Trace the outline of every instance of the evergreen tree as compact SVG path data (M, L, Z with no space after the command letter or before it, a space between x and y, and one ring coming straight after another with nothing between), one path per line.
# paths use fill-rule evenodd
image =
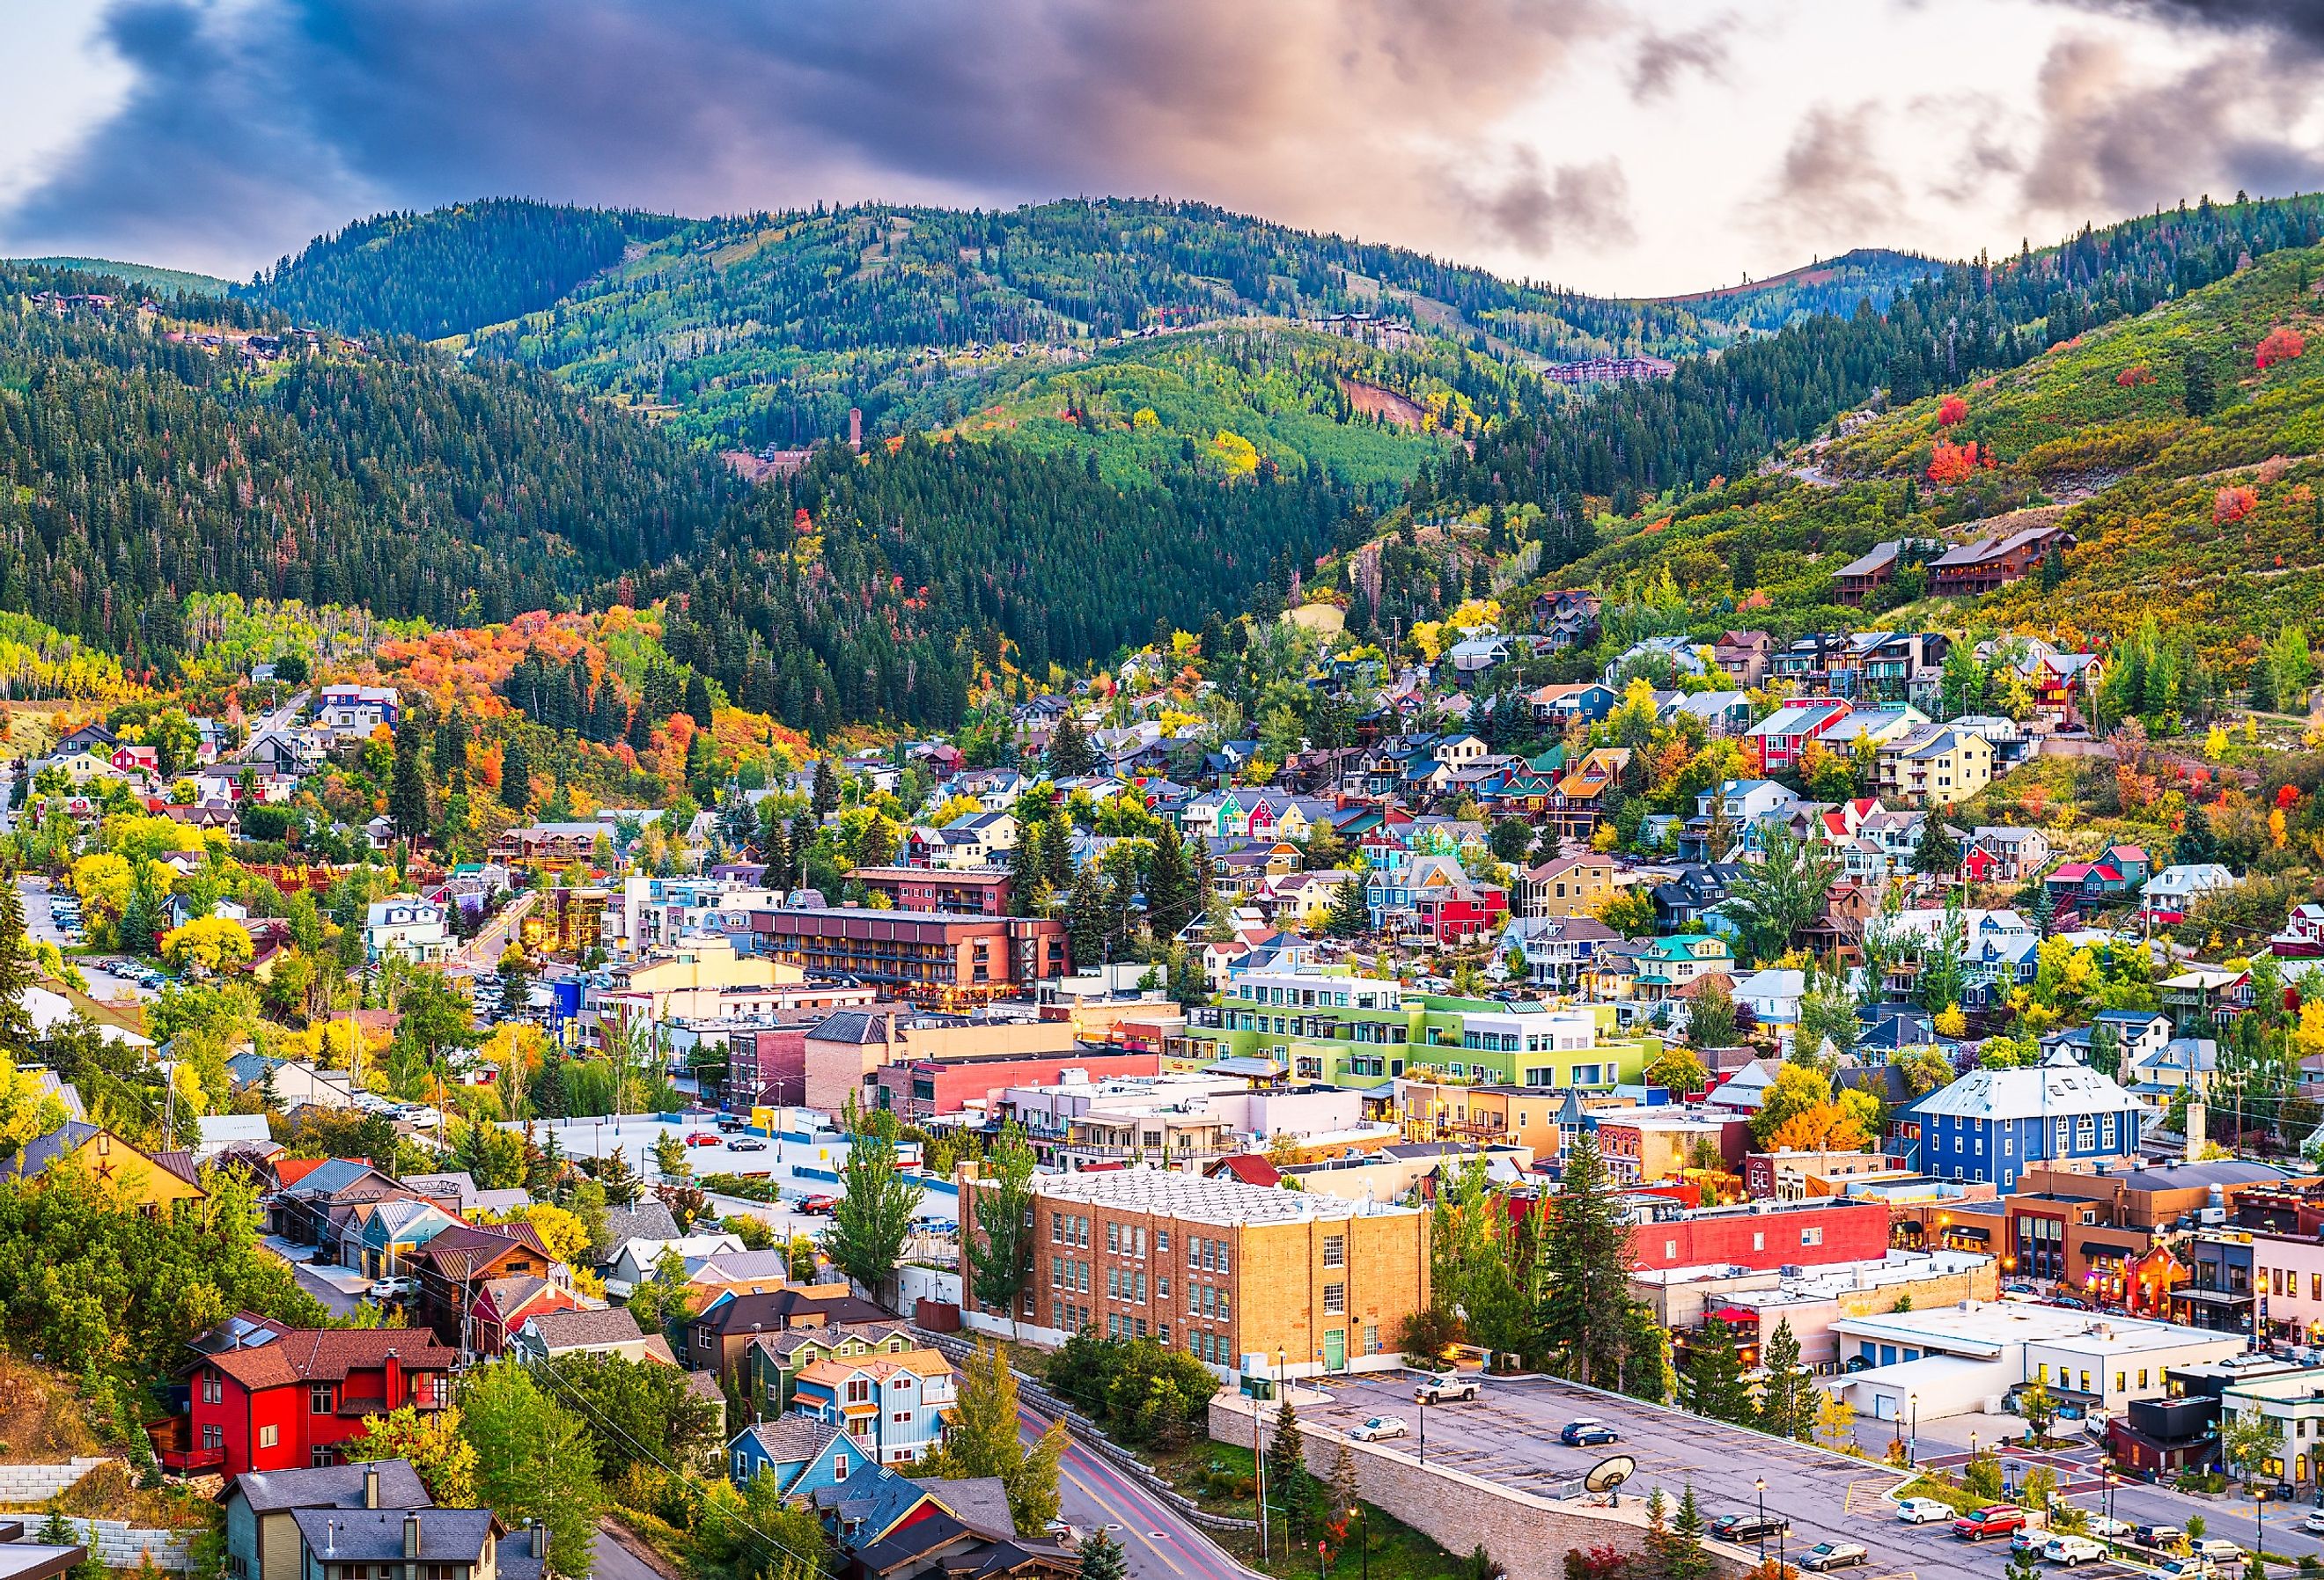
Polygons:
M1776 1437L1808 1441L1812 1431L1815 1390L1803 1363L1801 1348L1786 1318L1779 1320L1762 1357L1764 1376L1758 1414L1760 1428Z
M526 810L531 800L530 760L521 735L512 729L506 740L503 750L500 799L503 806L521 814Z
M685 695L685 710L700 730L708 731L713 725L713 703L706 681L697 670L689 675Z
M1106 958L1106 920L1104 911L1104 888L1097 875L1093 863L1085 863L1074 874L1068 901L1068 948L1075 969L1090 969Z
M423 732L415 719L405 719L393 735L394 752L387 810L399 836L408 841L421 837L431 825Z
M1926 818L1921 837L1915 847L1910 869L1917 873L1950 879L1957 874L1963 857L1960 845L1948 826L1941 811L1932 809Z
M1333 938L1351 938L1360 937L1369 929L1370 920L1363 885L1356 880L1351 879L1342 882L1336 892L1325 916L1324 929Z
M988 1310L1008 1312L1014 1331L1021 1294L1032 1269L1035 1159L1020 1131L1012 1123L1006 1126L973 1186L972 1223L965 1239L971 1295Z
M815 823L820 826L837 808L840 801L840 788L829 757L817 759L813 778L810 808Z
M1671 1527L1675 1540L1671 1558L1665 1567L1663 1580L1707 1580L1717 1569L1703 1544L1708 1536L1709 1526L1690 1481L1685 1486Z
M2218 843L2211 827L2206 809L2199 803L2190 803L2184 813L2181 829L2172 845L2172 860L2174 864L2214 864L2218 858Z
M1069 712L1061 716L1050 740L1047 761L1051 774L1057 778L1084 777L1095 772L1096 758L1090 739L1074 716Z
M1078 1549L1078 1580L1129 1580L1126 1553L1122 1546L1101 1529L1083 1539Z
M624 1148L618 1143L600 1164L596 1176L610 1206L627 1208L635 1206L641 1193L642 1185L626 1157ZM557 1061L551 1061L544 1074L543 1086L549 1074L556 1072L559 1067ZM536 1086L537 1096L541 1089Z
M1628 1227L1622 1217L1609 1173L1594 1139L1585 1136L1568 1150L1561 1188L1548 1203L1537 1258L1544 1293L1536 1312L1541 1346L1560 1375L1600 1387L1620 1389L1624 1359L1633 1347Z
M2181 358L2184 411L2190 418L2206 418L2215 411L2218 403L2216 380L2211 359L2208 353L2191 350Z
M1148 926L1156 940L1162 943L1176 937L1191 919L1185 851L1175 822L1164 820L1153 845L1147 887L1147 910Z
M1039 824L1020 825L1016 845L1010 853L1010 907L1012 915L1028 917L1038 914L1044 879L1039 850Z
M1693 1413L1721 1420L1748 1424L1755 1419L1749 1388L1746 1381L1733 1329L1727 1323L1715 1318L1706 1322L1692 1341L1680 1381L1680 1401Z
M1073 882L1073 866L1071 854L1072 824L1061 814L1042 824L1041 861L1042 875L1053 896L1063 897Z
M28 947L23 901L14 865L0 871L0 1053L17 1058L31 1049L36 1030L25 1004L25 993L34 982L34 967Z
M1281 1395L1273 1432L1268 1447L1267 1468L1269 1485L1277 1498L1291 1540L1301 1539L1313 1494L1313 1476L1305 1462L1304 1436L1298 1424L1296 1409L1286 1389Z
M1909 404L1922 398L1926 393L1924 370L1919 354L1909 351L1900 351L1889 360L1887 377L1891 409Z

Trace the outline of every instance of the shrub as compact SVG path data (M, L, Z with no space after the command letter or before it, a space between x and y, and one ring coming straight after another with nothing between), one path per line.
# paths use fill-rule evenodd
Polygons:
M1964 398L1956 394L1949 394L1942 399L1940 404L1937 420L1941 427L1952 427L1967 420L1969 406Z
M2218 490L2215 498L2214 521L2217 525L2227 525L2243 520L2255 512L2259 506L2258 495L2250 486L2236 485Z
M2119 387L2133 388L2155 383L2157 378L2145 364L2137 364L2121 370L2116 375L2115 381Z
M2301 331L2288 326L2281 326L2272 330L2260 341L2255 355L2255 366L2264 371L2278 363L2298 358L2304 353L2305 340Z

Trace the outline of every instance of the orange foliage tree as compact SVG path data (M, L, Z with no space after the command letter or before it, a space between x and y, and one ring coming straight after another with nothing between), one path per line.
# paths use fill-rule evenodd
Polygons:
M2214 513L2215 524L2227 525L2241 521L2256 511L2259 506L2259 499L2255 490L2248 486L2237 485L2218 489L2215 499Z
M1940 426L1951 427L1966 420L1969 411L1968 401L1957 394L1948 394L1941 401L1937 419Z
M1963 482L1980 467L1991 467L1997 464L1989 451L1982 451L1975 439L1961 446L1941 440L1934 446L1926 475L1932 483L1946 485Z
M2126 388L2136 387L2155 383L2156 377L2144 363L2124 368L2116 377L2116 385Z

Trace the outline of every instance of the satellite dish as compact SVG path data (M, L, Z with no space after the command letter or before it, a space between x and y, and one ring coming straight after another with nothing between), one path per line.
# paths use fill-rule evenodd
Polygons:
M1585 1475L1583 1483L1586 1490L1595 1492L1613 1492L1636 1472L1635 1458L1627 1455L1616 1455L1600 1462Z

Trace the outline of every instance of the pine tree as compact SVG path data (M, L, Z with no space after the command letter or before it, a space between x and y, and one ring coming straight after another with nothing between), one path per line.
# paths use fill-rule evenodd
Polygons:
M1296 1409L1286 1388L1283 1391L1268 1447L1267 1464L1269 1484L1277 1495L1291 1540L1299 1541L1312 1498L1313 1477L1305 1463L1304 1436L1298 1425Z
M410 842L427 833L431 824L423 732L416 720L406 719L393 735L394 752L387 809L399 836Z
M1538 1256L1544 1292L1536 1315L1541 1343L1561 1375L1604 1388L1621 1388L1624 1359L1633 1347L1628 1224L1622 1220L1606 1166L1593 1138L1584 1137L1568 1151L1561 1188L1548 1205Z
M1106 957L1106 927L1103 887L1096 873L1094 863L1086 863L1075 873L1068 901L1068 946L1074 967L1079 971L1093 968Z
M2172 846L2172 860L2174 864L2194 864L2214 863L2218 859L2218 845L2205 808L2199 803L2190 803L2184 813L2181 829Z
M1932 810L1926 818L1921 837L1915 847L1911 867L1914 873L1925 875L1950 878L1957 873L1962 859L1960 845L1947 825L1941 812Z
M1044 825L1041 855L1042 875L1053 895L1063 896L1072 884L1074 872L1071 853L1072 824L1062 815L1052 818Z
M1708 1524L1691 1481L1685 1486L1671 1527L1675 1542L1663 1580L1707 1580L1716 1568L1703 1544L1708 1535Z
M1814 1389L1803 1364L1799 1344L1785 1317L1770 1336L1763 1359L1764 1380L1759 1408L1760 1428L1775 1436L1803 1441L1808 1440L1812 1430Z
M618 1143L601 1163L595 1178L603 1187L609 1205L621 1207L633 1206L641 1197L641 1184L627 1159L624 1148ZM552 1062L549 1070L554 1072L558 1067Z
M1128 1580L1127 1557L1123 1547L1101 1529L1082 1540L1078 1549L1078 1580Z
M2207 417L2214 412L2218 402L2216 379L2210 356L2206 353L2191 350L2182 357L2181 365L2184 411L2190 419Z
M1699 1415L1727 1421L1748 1423L1754 1415L1733 1329L1725 1322L1714 1319L1705 1323L1692 1343L1680 1381L1680 1400L1684 1408Z
M521 815L528 808L531 800L530 761L521 736L512 730L504 744L499 799L503 806Z
M1095 753L1088 736L1075 717L1069 712L1061 717L1050 739L1047 762L1051 774L1057 778L1084 777L1094 772L1096 764Z
M1185 849L1175 824L1165 819L1153 845L1147 887L1148 924L1157 943L1174 938L1191 920Z
M1324 926L1326 932L1333 938L1351 938L1360 937L1369 929L1370 920L1363 885L1353 878L1342 882L1336 892L1325 916Z
M14 865L0 871L0 1051L13 1058L21 1056L31 1048L36 1031L24 1001L35 975L28 946L23 904Z
M1016 845L1010 853L1010 908L1012 914L1020 917L1035 916L1039 903L1043 877L1038 845L1039 824L1020 826Z
M708 731L713 725L713 703L706 681L698 670L689 675L685 695L685 710L700 730Z

